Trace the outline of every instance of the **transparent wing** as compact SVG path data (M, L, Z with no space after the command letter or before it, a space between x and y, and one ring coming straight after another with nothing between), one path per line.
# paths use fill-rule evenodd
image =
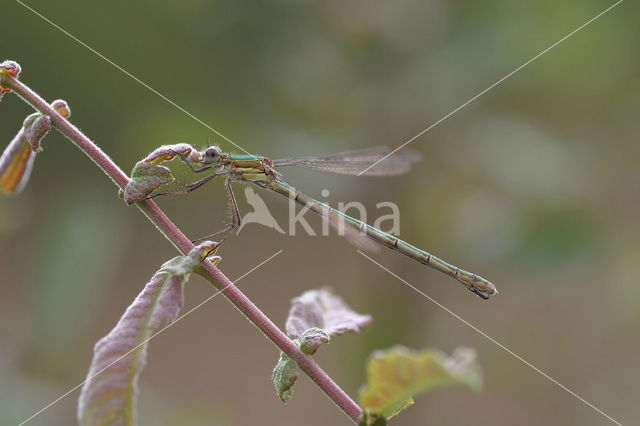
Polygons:
M391 154L397 147L389 146L380 147L344 152L325 156L290 158L275 160L274 167L293 165L324 172L341 174L356 175L366 170L362 175L375 176L387 176L403 174L409 171L412 164L421 160L421 155L414 151L403 148ZM373 163L375 166L368 169Z

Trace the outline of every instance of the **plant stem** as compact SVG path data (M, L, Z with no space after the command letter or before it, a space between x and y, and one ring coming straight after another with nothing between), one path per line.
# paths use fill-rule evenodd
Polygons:
M361 408L326 374L311 357L301 352L293 342L211 262L204 260L203 265L206 272L203 276L212 284L261 331L282 351L297 362L301 368L353 421L357 423L362 413ZM104 152L78 129L56 111L34 91L12 76L0 73L0 84L9 88L36 110L50 117L53 127L61 133L78 147L90 158L122 189L128 184L129 178ZM152 200L142 200L135 204L177 249L186 254L193 248L193 244Z

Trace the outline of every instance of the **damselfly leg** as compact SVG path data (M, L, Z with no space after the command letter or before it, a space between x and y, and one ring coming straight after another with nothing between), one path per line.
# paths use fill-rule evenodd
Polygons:
M225 186L227 193L229 202L231 222L228 226L214 233L191 241L195 243L202 241L221 234L226 234L224 238L218 243L218 247L220 246L236 233L241 224L241 218L234 193L231 187L230 179L226 179Z
M209 175L204 178L189 184L186 184L180 181L176 180L173 183L177 184L185 188L184 190L175 191L158 193L148 196L147 199L151 199L158 196L173 195L178 195L187 194L192 192L202 187L206 183L215 178L224 174L220 172Z

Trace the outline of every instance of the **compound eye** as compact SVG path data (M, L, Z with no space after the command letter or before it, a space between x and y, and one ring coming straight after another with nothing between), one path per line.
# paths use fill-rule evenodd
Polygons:
M221 151L220 148L213 146L215 147L210 147L206 149L204 153L205 161L209 163L215 162L219 159L221 155Z

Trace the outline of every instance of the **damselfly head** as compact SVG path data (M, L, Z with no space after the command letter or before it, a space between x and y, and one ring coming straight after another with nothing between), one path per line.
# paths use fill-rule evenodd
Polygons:
M201 162L207 164L214 164L219 163L222 152L220 148L216 146L212 146L205 149L202 154Z

